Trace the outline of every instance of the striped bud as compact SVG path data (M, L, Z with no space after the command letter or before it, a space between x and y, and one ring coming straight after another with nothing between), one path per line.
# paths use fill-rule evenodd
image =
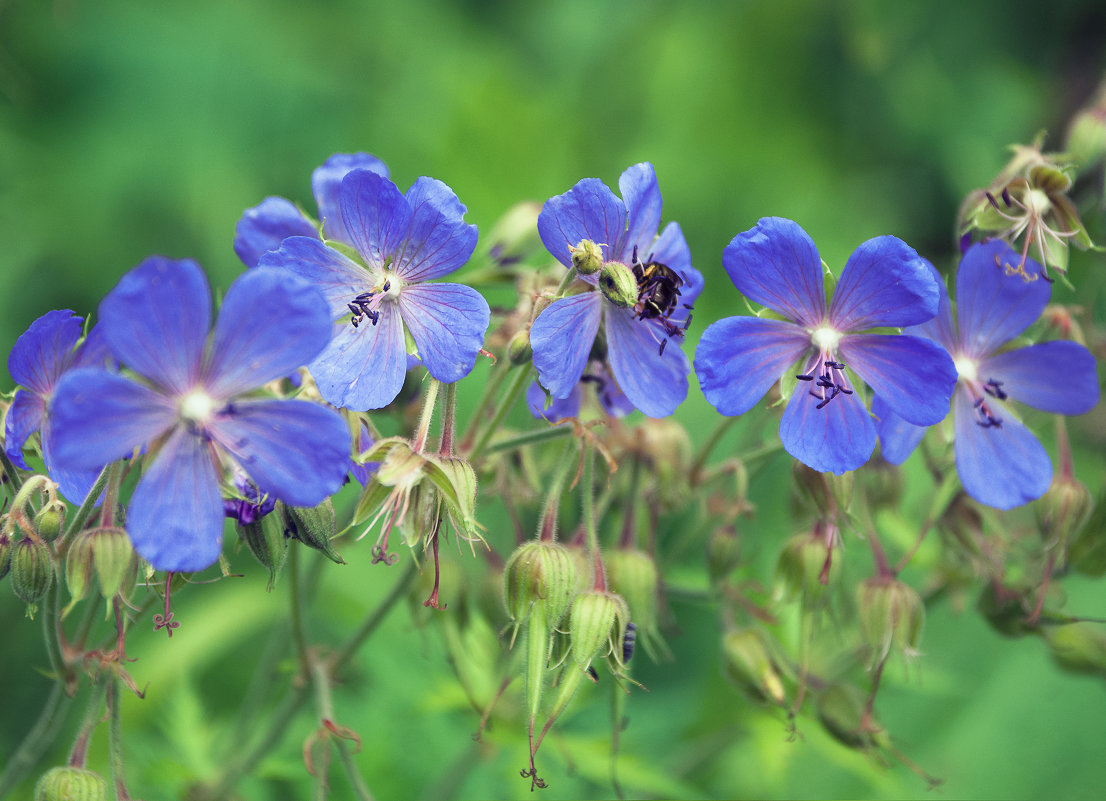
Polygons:
M592 275L604 268L603 257L601 246L590 240L582 240L575 246L568 246L572 256L572 262L579 275Z
M565 547L558 543L538 540L526 543L518 547L508 560L504 570L504 602L508 614L515 623L521 624L528 618L533 607L538 604L542 609L547 628L551 629L559 623L568 610L576 590L576 565L571 555Z
M108 797L108 790L106 781L96 773L81 768L65 766L52 768L40 777L34 788L34 801L105 801Z
M50 549L44 543L28 538L23 538L14 547L11 558L11 571L12 587L17 597L29 605L28 614L33 618L37 602L43 598L53 583L53 570Z
M879 663L885 660L893 647L907 656L917 655L925 619L925 607L920 595L913 587L894 579L877 577L865 580L857 587L857 600L862 637L873 652L873 663Z
M630 619L629 607L620 595L610 592L593 590L578 594L573 601L569 623L569 631L573 660L582 667L588 666L594 659L612 656L618 664L622 665L622 652L626 627Z
M725 674L737 687L758 699L765 700L781 705L785 702L786 696L780 675L772 659L765 640L766 636L760 629L752 628L734 629L725 635L722 645L723 666Z
M598 285L607 300L618 307L629 308L636 304L638 292L637 280L630 268L619 262L608 262L603 265L599 276Z

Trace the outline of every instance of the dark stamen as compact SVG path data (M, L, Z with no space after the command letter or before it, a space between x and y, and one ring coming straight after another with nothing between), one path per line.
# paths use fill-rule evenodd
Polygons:
M1004 382L990 378L983 386L984 391L999 400L1006 400L1008 397L1007 393L1001 389L1001 386Z
M659 356L663 356L664 351L668 342L668 338L664 338L660 343L658 354Z

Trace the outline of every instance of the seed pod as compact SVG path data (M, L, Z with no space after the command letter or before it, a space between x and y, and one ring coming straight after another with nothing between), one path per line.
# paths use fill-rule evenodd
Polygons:
M818 717L828 733L844 745L854 748L862 748L871 745L873 741L872 731L876 728L874 719L867 727L863 726L867 700L862 692L851 684L833 684L818 694L816 702Z
M796 535L786 543L777 563L775 597L788 602L799 597L806 608L816 608L825 604L840 572L840 560L834 560L831 548L827 541L834 538L833 532L827 529L823 523L818 523L813 531Z
M38 601L45 596L53 582L53 569L49 547L43 543L25 537L14 546L11 561L12 588L17 596L31 607L28 611L31 616Z
M237 527L238 534L258 561L269 570L269 581L266 589L271 591L276 579L286 560L288 551L288 540L278 515L267 515L259 520Z
M277 508L281 510L287 535L322 553L336 563L345 564L342 558L333 547L330 540L336 535L336 516L331 499L327 498L320 504L314 507L293 507L278 503Z
M606 559L607 577L611 589L623 597L629 609L630 618L640 630L643 645L651 658L655 658L653 639L659 640L659 623L658 600L659 576L655 562L649 555L641 551L623 548L617 548L607 553Z
M1089 674L1106 675L1106 632L1100 623L1076 622L1061 625L1044 627L1044 633L1054 660L1064 669L1073 672Z
M857 587L857 602L862 636L873 652L873 665L886 659L893 647L905 655L912 656L917 654L925 618L925 608L921 597L914 588L895 579L878 577L865 580Z
M517 366L524 365L530 363L533 355L533 351L530 339L530 332L529 327L519 331L512 337L507 346L507 352L508 358L511 364Z
M608 262L603 264L598 282L600 290L611 303L622 308L629 308L634 306L637 301L638 289L637 280L630 268L619 262Z
M629 609L624 599L615 593L594 590L578 594L573 601L569 625L569 631L573 660L582 667L589 665L594 659L612 656L618 664L622 665L622 646L625 636L625 630L630 618Z
M760 629L752 628L734 629L725 635L722 645L723 664L725 675L739 688L758 699L765 700L781 705L785 702L786 696L780 675L771 657L765 641L766 635Z
M576 592L576 565L567 549L559 543L538 540L526 543L518 547L508 560L504 569L504 603L509 616L518 624L525 622L535 604L542 606L547 627L551 629L557 625L567 612Z
M106 781L96 773L85 769L67 766L65 767L54 767L41 776L35 786L34 801L105 801L108 797L108 790Z

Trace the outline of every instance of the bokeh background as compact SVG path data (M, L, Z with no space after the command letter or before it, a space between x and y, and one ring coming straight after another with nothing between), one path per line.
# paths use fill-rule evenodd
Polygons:
M218 291L243 269L231 247L238 216L269 194L289 197L311 211L310 171L334 152L369 151L385 160L401 188L425 174L452 185L482 232L518 200L543 200L589 175L614 185L625 166L645 159L656 164L668 219L680 221L708 288L697 308L688 353L705 325L742 307L720 264L728 240L766 215L788 216L807 228L828 264L839 267L859 241L893 232L945 271L955 262L955 212L965 192L987 183L1006 159L1005 147L1047 129L1058 148L1065 121L1091 94L1106 69L1106 6L1096 0L1055 4L1003 0L667 2L656 0L537 2L199 0L183 3L5 0L0 3L0 344L5 352L31 321L53 307L89 313L125 271L153 253L199 260ZM622 781L629 794L669 797L1099 798L1106 700L1101 679L1062 674L1038 642L1003 640L973 614L943 601L932 606L919 667L890 669L878 711L902 750L946 784L932 792L909 770L840 747L811 723L791 742L782 719L756 707L722 680L717 653L718 623L710 609L676 601L675 661L639 669L650 693L633 693L623 745ZM137 798L179 798L190 780L211 775L228 746L228 720L253 679L248 666L287 606L242 553L234 563L248 578L196 589L176 602L185 625L170 642L143 629L132 636L133 673L149 695L125 706L129 779ZM437 637L400 609L365 651L355 680L339 691L339 714L365 741L357 760L378 798L526 798L524 731L498 731L481 747L470 739L477 719L460 694ZM4 589L0 604L0 763L30 725L48 688L37 626ZM546 745L548 798L608 796L606 695L561 726L567 746ZM393 578L361 548L347 548L348 567L328 569L321 593L321 631L341 632L386 592ZM305 799L309 791L298 749L313 726L305 716L241 790L243 799ZM795 527L781 482L764 479L753 487L759 516L745 536L772 551ZM1057 288L1057 300L1082 303L1101 321L1101 256L1075 254L1072 270L1078 292ZM1079 612L1106 617L1106 593L1091 582L1064 585ZM1103 448L1091 422L1082 429L1081 474L1101 482ZM679 417L701 436L713 414L694 388ZM1101 210L1087 222L1102 236ZM49 764L64 760L65 737ZM334 798L349 792L335 777Z

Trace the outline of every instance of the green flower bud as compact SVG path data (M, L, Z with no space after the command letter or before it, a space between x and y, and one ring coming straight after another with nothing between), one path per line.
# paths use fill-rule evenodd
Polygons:
M106 801L108 797L108 789L106 781L98 774L85 769L67 766L52 768L40 777L34 788L34 801Z
M624 308L633 307L637 301L638 291L637 280L630 268L619 262L607 262L602 265L598 282L599 287L608 301L617 306Z
M1106 631L1101 624L1085 622L1076 622L1061 625L1044 627L1044 633L1053 657L1060 667L1071 672L1106 675Z
M29 538L23 538L14 547L11 559L11 567L12 587L17 597L29 605L28 614L33 617L37 602L43 598L53 582L53 568L49 546Z
M1100 577L1106 574L1106 504L1099 503L1095 506L1088 521L1073 538L1068 548L1068 562L1072 569L1085 575Z
M94 560L92 543L93 539L92 530L84 530L74 538L66 554L65 575L67 586L72 600L62 612L63 619L77 603L87 597L91 591L94 575Z
M573 265L579 275L592 275L605 268L601 245L597 244L590 240L583 240L575 246L568 246L572 256ZM636 299L636 279L635 281L635 301Z
M1106 107L1099 106L1085 109L1077 113L1073 119L1068 131L1066 149L1068 154L1083 167L1090 167L1106 159Z
M630 620L629 609L623 597L611 592L594 590L578 594L573 601L569 623L569 631L573 660L584 669L595 659L611 656L622 666L622 648L626 627Z
M528 328L517 332L511 339L507 346L507 351L508 359L512 365L519 366L527 364L532 360L533 351L530 340L530 332Z
M807 608L819 607L828 601L830 588L834 585L840 572L840 560L834 560L832 550L827 541L837 540L836 528L820 521L812 531L797 535L786 543L777 564L775 595L779 600L790 601L799 597Z
M874 743L873 735L881 730L873 718L865 722L864 715L867 704L867 698L861 690L851 685L834 683L818 694L816 701L817 713L820 721L828 733L844 745L854 748L866 748Z
M0 579L3 579L8 573L10 568L12 551L13 547L9 538L4 534L0 533Z
M895 579L878 577L865 580L857 589L857 600L861 631L864 640L873 651L873 665L885 660L893 647L907 656L917 656L925 617L925 607L920 595L910 586Z
M735 527L731 525L714 529L709 536L706 549L708 572L712 583L716 583L726 577L740 564L741 552L741 539Z
M267 590L271 591L279 573L285 563L289 548L288 537L285 532L279 515L269 514L248 524L237 526L239 536L254 556L269 572Z
M547 628L552 629L559 623L569 609L576 591L576 567L571 555L565 547L559 543L543 541L532 541L519 546L509 558L504 569L504 602L508 615L517 625L526 621L533 606L540 605Z
M731 631L724 636L722 645L723 667L726 677L738 687L755 698L772 702L781 705L786 701L786 695L780 675L772 659L765 640L767 636L760 629L744 628Z
M1049 489L1036 505L1043 535L1051 542L1064 546L1073 540L1089 519L1094 505L1091 494L1086 485L1071 476L1065 476L1062 472L1055 474Z
M322 553L336 563L346 564L330 542L336 534L336 515L331 499L327 498L320 504L314 507L292 507L279 502L276 508L281 512L286 529L285 534Z
M46 503L34 516L34 527L37 534L46 542L53 542L60 533L64 521L65 505L60 501Z
M128 596L137 579L139 560L129 537L124 529L116 527L102 527L93 530L93 557L95 570L103 598L110 599L117 595Z
M837 475L817 471L795 460L792 470L795 484L800 490L803 497L810 501L816 514L825 516L848 511L852 499L855 473L852 471Z
M634 549L618 548L607 553L605 562L608 582L611 589L625 600L629 610L629 619L635 623L643 645L651 658L655 659L654 641L660 642L658 602L659 594L659 575L655 562L647 553Z

